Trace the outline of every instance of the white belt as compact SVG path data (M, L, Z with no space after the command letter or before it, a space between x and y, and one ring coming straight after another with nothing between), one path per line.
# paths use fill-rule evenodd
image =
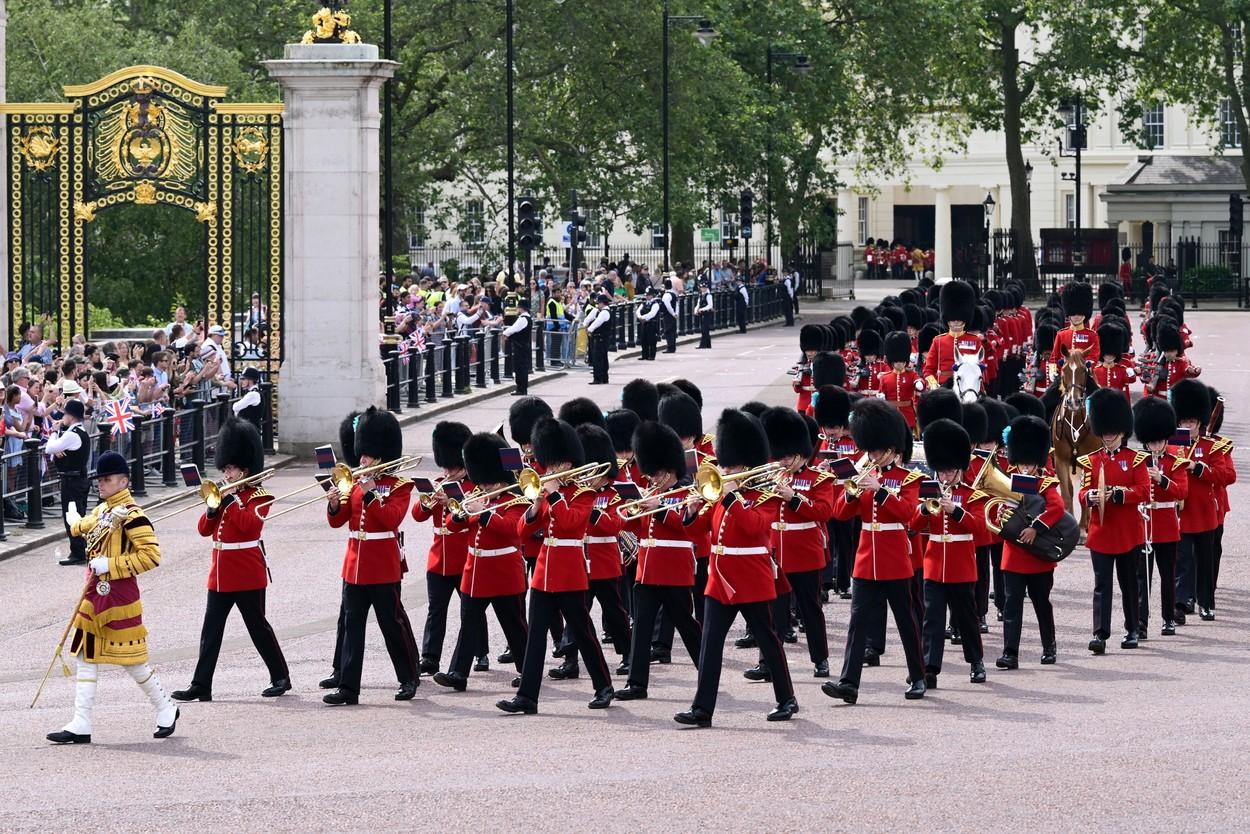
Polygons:
M783 531L795 531L800 530L813 529L818 526L816 522L809 521L805 522L774 522L770 525L773 530Z
M476 558L486 558L499 556L517 552L517 548L513 546L501 548L484 550L475 548L470 551Z
M928 534L931 541L946 543L953 542L974 541L974 536L970 534L933 534Z
M392 531L369 532L363 531L355 531L350 534L350 538L362 541L371 540L391 539L396 537L396 533Z
M616 537L591 537L589 536L584 540L586 544L616 544L618 541Z
M227 542L213 541L213 549L217 551L228 551L241 550L259 547L262 543L258 540L242 542Z
M1168 502L1154 502L1149 504L1150 509L1171 509L1176 507L1177 503L1173 500Z
M871 532L894 531L901 531L905 529L904 525L900 523L872 523L863 525L863 529L869 530Z
M453 531L446 527L436 527L432 529L435 536L442 536L453 535Z
M640 547L654 548L659 547L688 548L693 549L693 543L686 540L672 540L648 538L640 541Z
M543 544L548 547L580 547L584 544L582 539L565 539L548 537L543 539Z
M768 555L771 551L766 547L728 547L720 545L716 545L711 550L718 555L744 556L755 555Z

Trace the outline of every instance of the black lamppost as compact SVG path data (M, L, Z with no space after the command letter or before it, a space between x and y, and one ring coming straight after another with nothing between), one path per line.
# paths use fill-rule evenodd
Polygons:
M516 256L515 201L515 158L514 135L514 64L515 60L514 45L514 0L506 0L506 147L507 209L507 262L505 266L505 282L507 286L512 286Z
M1084 121L1083 99L1078 95L1071 100L1061 105L1058 109L1068 135L1068 147L1065 151L1064 142L1060 137L1058 150L1061 157L1073 157L1075 161L1075 172L1061 172L1061 180L1074 182L1074 215L1073 265L1078 268L1084 266L1084 255L1081 245L1081 153L1086 144L1087 126Z
M985 219L985 255L984 259L985 269L985 275L984 288L988 289L990 273L990 227L996 204L992 192L987 192L987 196L983 202L983 206Z
M388 77L384 82L383 93L383 118L386 128L383 137L383 166L384 170L383 191L383 246L384 274L388 285L385 289L387 302L386 307L390 308L394 302L389 285L395 282L392 275L394 255L394 231L393 146L394 124L392 105L392 78ZM392 61L392 0L385 0L384 7L383 58Z
M704 46L708 46L718 35L708 19L701 16L690 16L670 15L669 10L669 0L664 0L663 7L662 62L662 182L663 206L664 271L668 272L670 251L670 179L669 156L669 27L675 24L698 24L693 36Z
M773 101L773 85L774 81L773 68L775 64L792 66L798 74L807 75L813 68L805 54L778 50L770 43L767 50L767 85L770 101L770 118ZM773 195L772 172L773 130L771 124L766 126L767 139L766 164L766 246L765 259L771 263L773 243Z

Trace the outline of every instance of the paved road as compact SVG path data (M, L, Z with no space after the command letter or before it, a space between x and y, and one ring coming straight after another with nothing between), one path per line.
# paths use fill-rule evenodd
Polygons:
M308 509L270 524L266 535L275 581L268 601L297 689L273 702L256 697L267 677L236 617L229 626L211 704L186 705L175 738L153 742L151 711L133 683L115 669L102 673L93 746L54 749L42 737L68 720L71 683L54 677L36 709L26 708L82 579L78 571L54 566L51 547L0 563L0 586L10 589L0 619L0 830L342 830L447 829L564 830L580 825L610 831L721 829L995 830L1022 824L1041 830L1240 829L1250 806L1245 786L1245 740L1250 734L1246 632L1250 583L1244 514L1230 516L1217 622L1186 625L1174 639L1154 635L1139 651L1087 655L1092 575L1083 549L1058 568L1054 596L1059 626L1059 665L1041 668L1031 614L1026 619L1022 669L1008 674L990 668L988 685L971 686L951 655L940 689L916 704L902 700L905 671L895 637L881 669L866 670L859 706L836 705L820 692L802 645L788 648L802 712L790 724L765 724L772 689L741 678L755 653L729 649L714 730L678 730L670 716L689 704L696 675L683 656L652 674L651 699L588 712L589 680L545 683L538 717L505 717L492 703L509 692L510 669L474 675L469 692L458 695L426 681L411 704L391 701L394 680L378 634L371 627L360 708L324 709L315 681L329 671L338 595L341 536L327 530L317 509ZM554 401L586 392L607 408L619 400L619 385L644 370L658 380L688 375L704 388L708 416L749 399L788 404L792 399L784 369L795 354L796 330L768 329L722 340L713 352L663 356L653 365L626 359L612 369L613 386L584 388L570 377L533 389ZM163 565L142 579L153 661L168 688L187 685L196 654L208 557L188 513L162 526ZM1195 359L1228 399L1226 431L1244 446L1249 355L1242 333L1249 319L1234 313L1194 313ZM842 657L848 603L836 600L827 607L835 670ZM458 418L487 430L505 418L508 399L476 405ZM404 592L415 627L424 620L424 582L410 575ZM270 484L279 493L307 482L311 469L286 470ZM410 553L424 553L429 527L407 523ZM409 447L428 453L428 425L407 431ZM1231 491L1234 508L1250 506L1244 484ZM985 644L991 660L1002 648L996 632ZM503 647L495 630L491 655Z

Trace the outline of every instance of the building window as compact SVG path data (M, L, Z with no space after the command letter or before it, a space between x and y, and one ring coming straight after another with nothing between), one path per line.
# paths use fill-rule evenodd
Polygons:
M411 212L411 222L409 230L409 246L410 250L417 250L424 249L426 245L426 238L427 232L425 224L425 214L424 207L420 206Z
M1239 260L1238 245L1240 241L1240 236L1235 234L1230 230L1218 230L1219 252L1219 265L1231 269L1235 267Z
M1147 149L1162 148L1165 143L1164 120L1164 105L1160 103L1147 105L1143 112L1143 133Z
M472 246L482 246L485 241L484 207L482 200L470 200L465 203L463 213L463 227L462 232L465 245Z
M664 229L662 224L655 224L651 226L651 248L661 250L665 248L665 238Z
M869 197L859 197L857 200L857 242L861 245L865 243L868 235L869 209Z
M1075 193L1064 193L1064 223L1067 228L1076 228L1076 216Z
M1229 98L1223 98L1220 107L1221 143L1224 148L1237 148L1241 147L1240 127L1237 120L1237 115Z

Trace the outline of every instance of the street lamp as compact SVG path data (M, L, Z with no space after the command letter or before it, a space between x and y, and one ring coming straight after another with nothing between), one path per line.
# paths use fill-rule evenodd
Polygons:
M1062 103L1058 110L1068 136L1068 147L1065 151L1063 137L1058 140L1060 157L1072 157L1076 160L1074 172L1061 172L1061 180L1074 182L1074 222L1073 265L1077 267L1084 265L1084 254L1081 248L1081 155L1086 143L1087 126L1084 120L1083 102L1078 94L1072 100Z
M801 75L806 76L814 69L806 54L780 50L769 44L767 50L766 72L771 114L773 99L773 65L788 65ZM766 125L767 142L766 159L766 246L765 259L771 263L773 243L773 198L772 175L773 125Z
M985 251L984 255L985 273L985 283L988 289L990 262L990 226L994 213L996 204L992 192L988 192L983 204L985 223L985 234L984 241Z
M508 227L507 260L505 268L505 282L508 287L514 286L514 266L516 257L515 198L514 99L514 0L506 0L506 141L507 219Z
M664 271L667 272L669 267L671 218L670 213L669 122L669 28L675 24L697 24L694 36L701 45L708 46L718 36L709 19L702 16L688 16L670 15L669 10L669 0L664 0L663 7L662 62L662 168Z

